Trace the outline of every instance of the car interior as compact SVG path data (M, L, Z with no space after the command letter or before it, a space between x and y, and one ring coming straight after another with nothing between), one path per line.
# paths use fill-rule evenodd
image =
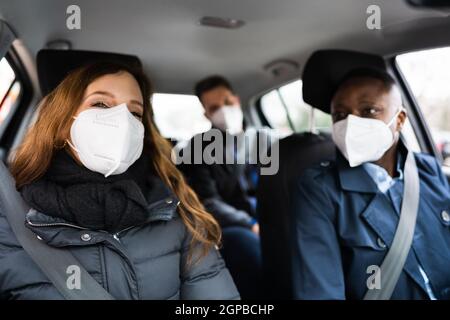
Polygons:
M450 4L438 7L438 2L416 1L394 0L314 0L246 0L237 2L202 0L136 0L126 4L120 0L75 1L81 12L81 29L69 29L66 21L70 13L66 10L74 1L56 1L0 0L0 158L7 165L34 119L40 100L58 85L71 70L88 62L109 60L143 67L154 85L153 109L156 124L163 136L174 144L189 140L192 136L211 128L193 91L194 83L210 74L220 74L230 80L241 98L246 127L267 128L277 132L280 164L278 174L259 177L257 195L263 263L263 282L269 299L292 299L291 240L289 205L289 189L294 180L307 168L315 164L326 165L335 158L335 147L331 138L331 117L322 111L340 78L355 67L380 67L394 77L400 85L408 119L402 138L413 150L431 154L438 158L447 177L450 182L450 92L448 88L450 69ZM371 29L366 23L371 14L368 8L375 4L381 11L381 28Z

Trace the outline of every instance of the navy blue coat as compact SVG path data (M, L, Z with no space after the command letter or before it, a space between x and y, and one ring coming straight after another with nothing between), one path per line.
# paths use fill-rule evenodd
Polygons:
M388 198L379 191L375 183L362 166L351 168L340 154L335 162L322 164L306 171L293 187L291 210L294 219L293 230L294 234L293 259L294 295L298 299L362 299L367 290L367 281L371 274L367 269L370 265L380 266L392 242L398 221L398 216ZM413 243L403 270L391 299L428 299L424 282L419 270L419 264L428 276L435 296L439 299L450 299L450 224L448 217L450 213L450 188L438 162L433 157L422 154L415 154L420 180L420 196L419 209Z

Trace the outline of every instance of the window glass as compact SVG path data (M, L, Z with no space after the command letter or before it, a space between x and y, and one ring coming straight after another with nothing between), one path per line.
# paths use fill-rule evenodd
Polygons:
M408 53L397 56L396 60L401 71L405 77L420 107L431 132L434 141L438 150L442 153L445 165L450 167L450 92L449 88L450 80L450 47Z
M152 103L156 125L164 137L173 139L179 141L187 140L196 134L209 130L211 127L210 121L204 116L204 110L198 98L194 95L166 94L158 93L153 96Z
M261 108L267 120L272 128L278 129L282 132L286 133L299 132L310 130L311 126L310 122L311 118L312 107L304 102L302 96L302 81L298 80L282 86L267 93L261 99ZM314 109L314 128L324 131L329 131L331 126L331 116L319 110Z
M8 123L16 107L19 100L22 88L20 83L17 79L14 71L9 63L5 57L0 60L0 135L2 134Z

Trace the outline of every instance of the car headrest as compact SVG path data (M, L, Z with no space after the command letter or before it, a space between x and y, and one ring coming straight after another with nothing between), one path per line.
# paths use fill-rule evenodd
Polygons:
M386 71L386 65L384 60L381 56L353 51L341 50L320 50L313 53L307 61L303 71L302 82L303 100L310 105L327 113L330 113L330 104L336 89L342 79L347 73L356 68L365 68L380 69Z
M142 67L142 63L137 56L122 54L103 52L72 50L65 50L43 49L37 53L37 69L42 95L44 96L51 92L67 75L70 71L87 64L98 61L105 61L118 62L122 64L128 65L134 68L138 68Z

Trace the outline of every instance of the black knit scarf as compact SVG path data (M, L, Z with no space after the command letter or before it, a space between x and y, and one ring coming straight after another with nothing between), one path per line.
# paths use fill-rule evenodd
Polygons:
M36 181L25 186L20 190L25 201L33 208L47 215L64 219L76 225L94 230L105 230L109 232L116 232L125 228L145 222L148 216L146 195L150 193L155 181L162 185L161 179L157 178L152 167L150 157L144 153L125 173L110 176L106 178L101 174L94 172L79 164L64 150L56 152L47 171L43 177Z

